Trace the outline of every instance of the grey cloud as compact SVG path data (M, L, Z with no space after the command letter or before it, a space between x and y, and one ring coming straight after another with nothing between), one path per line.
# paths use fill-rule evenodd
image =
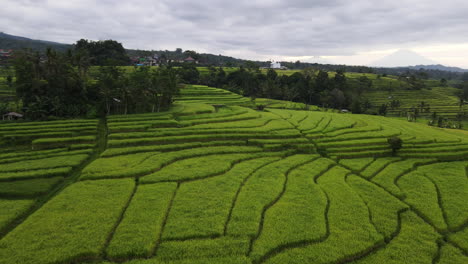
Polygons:
M357 0L353 1L333 0L298 0L284 1L280 0L196 1L181 0L95 1L89 0L51 1L3 0L2 5L8 7L0 9L0 31L35 38L71 43L81 38L98 39L117 39L129 48L152 49L173 49L179 47L218 54L231 50L244 50L259 56L274 55L280 56L347 55L378 48L397 48L401 46L447 42L454 43L468 42L468 37L465 33L468 17L465 13L468 8L468 1L449 0L442 3L433 0L373 1Z

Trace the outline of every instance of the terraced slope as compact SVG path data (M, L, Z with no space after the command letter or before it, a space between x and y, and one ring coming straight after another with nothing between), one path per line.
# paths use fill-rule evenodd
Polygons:
M180 91L180 96L175 100L178 102L188 102L186 103L194 102L212 104L238 104L249 101L248 99L237 94L230 92L226 90L200 85L189 85Z
M280 100L265 98L256 98L254 103L248 98L247 98L223 89L215 88L202 85L188 85L181 90L180 94L176 99L176 103L201 103L219 105L241 105L245 106L260 105L270 108L291 109L302 110L307 107L310 110L318 110L319 108L315 106L307 106L302 103Z
M98 157L99 153L105 149L105 123L97 120L68 120L64 121L17 123L4 124L0 125L0 142L3 142L0 153L0 235L4 235L21 223L63 189L77 180L81 170Z
M369 99L374 106L375 111L383 104L387 104L390 105L391 100L397 100L401 103L400 107L393 109L389 108L388 115L397 116L405 116L404 113L409 111L413 108L418 108L420 113L419 116L429 117L433 112L437 112L438 115L452 119L456 118L457 114L467 112L468 110L468 105L460 106L458 97L456 95L458 89L450 87L435 87L429 90L428 89L418 90L398 90L391 92L376 91L372 92L366 92L363 96ZM424 102L425 106L421 107L421 102Z
M78 147L74 141L30 136L19 142L20 146L5 148L0 154L0 229L0 263L206 263L467 263L468 257L468 177L468 137L463 134L450 133L422 125L374 116L337 114L312 111L269 109L261 112L230 104L217 109L210 104L179 102L170 112L124 116L109 116L106 121L76 121L77 124L93 122L97 145L93 148ZM398 155L392 157L386 139L395 135L402 137L404 144ZM37 136L53 127L64 129L59 121L35 125ZM17 125L0 126L0 131L17 131ZM74 127L71 122L67 129L74 131ZM11 141L5 132L4 140Z

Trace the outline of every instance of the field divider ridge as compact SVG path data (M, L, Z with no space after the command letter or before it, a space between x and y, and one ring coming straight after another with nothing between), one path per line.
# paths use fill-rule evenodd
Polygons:
M99 120L97 132L98 132L96 139L97 143L93 153L81 164L72 169L71 173L59 184L54 188L47 194L37 199L33 206L24 213L19 215L9 224L2 229L4 230L0 230L0 240L19 225L25 221L28 217L41 208L41 207L67 187L74 183L78 181L82 171L85 168L95 160L99 158L100 154L106 149L107 145L107 135L108 131L107 126L107 121L105 117L104 117Z
M279 160L274 160L272 161L264 164L252 171L248 176L244 178L236 192L232 201L229 212L228 214L224 225L223 236L227 236L227 228L229 223L231 219L233 210L238 199L238 197L241 191L245 184L256 172L265 167L278 161ZM286 155L281 158L283 158L287 157L287 155Z
M130 205L132 200L136 193L138 188L138 178L135 179L134 187L131 194L130 195L120 214L118 219L112 228L110 233L109 233L102 250L101 257L102 255L103 259L110 260L107 255L106 252L113 237L118 227L122 221L126 212Z
M261 217L257 233L254 237L251 238L249 249L247 256L248 255L252 252L253 244L260 236L263 230L263 226L266 212L281 199L286 191L289 175L291 172L300 167L313 162L320 158L321 157L316 157L312 159L301 163L294 166L288 169L284 175L284 178L283 187L281 191L274 200L273 200L264 207L261 214Z
M162 242L162 235L164 231L165 225L166 227L167 220L177 193L179 189L181 184L179 183L178 182L176 188L174 191L170 201L169 204L168 208L164 216L163 222L162 222L160 231L158 237L156 238L156 242L154 247L149 255L150 257L154 257L157 253L157 251L161 242Z
M304 247L306 246L323 242L330 236L330 230L328 216L329 211L330 207L330 200L329 196L325 190L319 185L317 185L324 194L326 198L326 203L324 217L325 217L326 231L324 235L316 239L302 240L288 243L280 245L274 248L269 251L264 255L258 259L253 261L253 264L258 264L263 263L269 259L287 250L291 249ZM326 171L322 172L325 173Z

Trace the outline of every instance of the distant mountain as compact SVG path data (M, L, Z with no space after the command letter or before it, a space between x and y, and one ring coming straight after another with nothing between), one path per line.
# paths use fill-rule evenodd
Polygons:
M28 38L17 36L11 35L1 32L0 33L0 49L11 49L16 50L25 48L30 49L37 51L45 51L47 47L50 47L60 51L64 51L71 47L71 45L67 44L60 43L42 40L36 40Z
M439 63L424 57L418 53L408 50L399 50L378 60L371 64L371 66L376 67L405 67L419 65L435 65Z
M468 72L468 69L464 69L457 67L450 67L439 64L435 65L421 65L411 66L407 68L418 70L420 69L429 70L449 71L451 72Z

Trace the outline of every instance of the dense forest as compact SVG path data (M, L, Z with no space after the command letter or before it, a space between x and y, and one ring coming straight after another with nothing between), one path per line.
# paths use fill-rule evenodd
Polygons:
M290 75L279 75L274 69L269 69L265 75L258 67L247 68L243 67L236 71L227 73L222 68L208 67L208 73L201 75L194 65L185 65L179 69L180 75L184 83L195 84L202 84L214 87L219 87L253 98L268 98L299 102L311 105L317 105L327 108L348 109L354 113L365 113L385 115L389 107L398 107L399 101L393 101L389 105L385 104L374 106L361 95L365 92L373 89L373 81L364 74L356 79L347 79L345 69L338 69L333 73L313 68L308 68ZM407 90L419 90L428 88L425 82L427 75L405 73L395 77ZM461 101L468 101L468 81L459 85L460 91L459 96ZM447 86L447 80L441 79L438 85ZM379 108L378 112L369 112L370 108ZM387 77L383 75L377 75L377 79ZM391 86L385 89L393 89Z
M88 116L92 117L104 114L153 112L168 108L172 104L173 96L177 94L180 87L178 76L173 68L163 66L153 69L142 67L128 74L122 69L113 64L99 67L96 78L90 78L89 69L93 61L100 58L88 56L93 52L85 47L79 47L65 53L61 53L51 49L46 50L45 57L36 52L17 52L13 64L15 71L15 84L17 99L22 101L22 109L27 119L45 119L53 117L71 117ZM105 41L91 44L92 49L101 49L100 45L107 47L107 52L114 55L117 59L121 58L121 44L113 45L114 52ZM109 56L106 63L110 61L118 64L119 61Z

